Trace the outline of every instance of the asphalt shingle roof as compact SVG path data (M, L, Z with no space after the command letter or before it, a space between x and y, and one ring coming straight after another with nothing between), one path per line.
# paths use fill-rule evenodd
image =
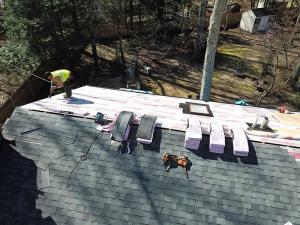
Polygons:
M81 154L86 152L97 133L96 126L92 120L32 111L18 108L4 127L3 133L6 138L14 138L16 142L2 144L0 155L0 224L47 224L51 225L58 224L88 225L99 224L149 224L153 225L204 224L266 225L283 224L288 221L296 224L300 224L300 199L299 164L286 151L278 146L250 143L250 156L243 159L233 156L231 139L227 139L224 155L211 154L207 151L209 138L205 135L199 151L191 152L183 147L184 133L165 129L156 129L152 145L131 144L134 150L131 155L118 153L119 143L110 141L109 134L102 134L92 146L86 161L81 161L73 173L67 186L68 178ZM169 173L163 170L161 157L164 152L187 154L193 164L189 174L190 178L186 180L184 171L180 168L172 169ZM134 126L129 137L134 138L136 128ZM40 128L30 132L19 134L34 128Z

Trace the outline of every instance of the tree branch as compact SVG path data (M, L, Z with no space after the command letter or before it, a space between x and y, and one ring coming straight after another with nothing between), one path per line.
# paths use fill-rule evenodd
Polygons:
M266 91L260 98L257 104L257 107L259 107L262 101L272 90L275 84L276 79L277 75L277 70L279 62L279 55L275 53L276 54L274 54L276 58L276 62L273 67L273 78L270 86Z

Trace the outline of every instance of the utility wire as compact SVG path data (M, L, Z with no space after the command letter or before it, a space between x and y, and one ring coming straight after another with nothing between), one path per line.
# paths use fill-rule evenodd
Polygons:
M9 65L17 70L22 71L33 76L46 82L51 83L51 81L45 79L39 76L25 70L12 64L5 60L1 58L0 59L1 61Z

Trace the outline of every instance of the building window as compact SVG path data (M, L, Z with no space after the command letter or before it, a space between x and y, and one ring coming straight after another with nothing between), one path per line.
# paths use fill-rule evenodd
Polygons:
M257 24L259 24L261 20L261 18L256 18L254 23Z

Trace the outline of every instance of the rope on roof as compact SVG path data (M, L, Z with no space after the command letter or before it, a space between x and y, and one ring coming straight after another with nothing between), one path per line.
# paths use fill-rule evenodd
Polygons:
M69 196L70 198L71 196L68 188L70 179L73 173L81 161L85 161L87 158L88 154L96 140L101 136L102 136L103 133L101 132L97 134L94 138L88 149L85 153L81 155L79 160L76 163L69 175L67 181L67 188ZM73 142L74 144L74 141Z
M50 81L43 78L39 76L25 70L12 64L9 62L1 58L0 59L0 60L8 65L9 65L17 70L22 71L33 76L46 82L51 83Z

